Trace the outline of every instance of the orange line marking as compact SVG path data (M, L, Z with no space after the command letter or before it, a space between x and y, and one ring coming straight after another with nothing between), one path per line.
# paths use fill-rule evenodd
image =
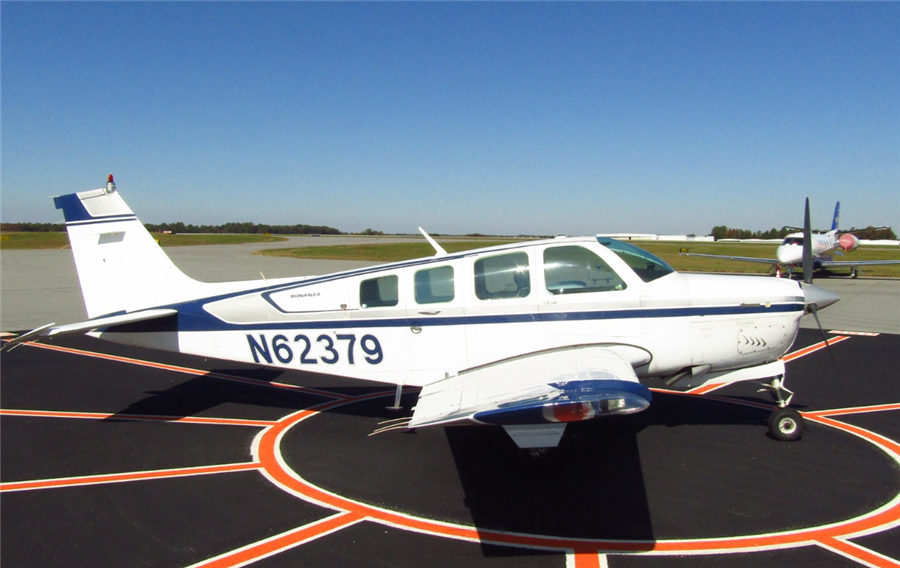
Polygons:
M788 362L825 348L831 345L850 339L850 336L838 336L828 340L828 345L824 341L788 354L783 357L784 362Z
M94 485L158 479L163 479L255 470L261 468L259 463L254 462L250 463L230 464L138 472L107 474L43 480L0 483L0 492L7 492Z
M874 552L857 544L848 541L835 538L827 538L820 540L820 544L824 547L832 550L837 553L863 563L881 568L895 568L900 567L900 562Z
M834 409L818 411L805 412L804 415L825 417L823 416L836 416L849 415L873 412L880 412L885 411L900 410L900 403L891 403L889 404L875 405L859 407L854 407L839 409Z
M598 549L590 549L576 550L573 555L575 568L601 568L600 554Z
M188 417L157 415L141 415L59 411L28 410L12 409L0 409L0 415L56 418L85 419L99 420L112 418L125 421L147 421L191 423L210 425L225 425L267 427L274 425L274 421L204 417Z
M286 532L276 536L199 563L192 565L187 568L232 568L252 563L297 546L360 522L364 519L356 515L348 513L340 513L332 516Z

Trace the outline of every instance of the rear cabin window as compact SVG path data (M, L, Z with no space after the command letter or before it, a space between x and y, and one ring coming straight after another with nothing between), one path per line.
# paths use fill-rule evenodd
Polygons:
M360 283L360 305L363 309L368 308L398 306L398 277L394 275L365 280Z
M508 254L494 256L477 260L474 266L476 296L482 300L486 300L521 297L528 297L531 289L528 256L524 251Z
M593 252L581 246L561 246L545 249L543 257L546 288L552 294L570 294L622 290L626 288L625 282L598 256Z
M443 266L436 268L422 270L415 273L414 281L415 299L418 304L428 304L449 302L453 300L455 296L454 287L454 271L452 266Z

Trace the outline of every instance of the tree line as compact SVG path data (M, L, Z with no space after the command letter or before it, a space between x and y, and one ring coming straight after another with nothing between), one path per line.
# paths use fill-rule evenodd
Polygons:
M190 233L225 233L248 234L315 234L336 235L344 233L333 227L301 224L291 225L273 225L244 222L233 222L220 225L196 225L177 222L156 224L148 223L144 224L148 231L153 232ZM1 223L0 228L3 232L60 232L65 231L65 225L61 223Z
M780 229L773 228L767 231L753 231L742 229L728 228L730 227L724 226L715 226L710 233L716 240L727 239L783 239L787 234L798 232L798 229L785 227ZM869 226L864 229L859 229L853 228L846 232L852 233L861 239L874 240L896 240L897 236L890 227L878 228Z

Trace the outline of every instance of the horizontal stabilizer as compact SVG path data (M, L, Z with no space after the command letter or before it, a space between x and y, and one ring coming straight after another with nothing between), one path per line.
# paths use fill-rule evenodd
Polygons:
M633 366L649 363L649 355L635 347L620 345L586 345L538 352L463 371L456 375L426 386L422 390L410 424L411 428L467 420L488 424L511 425L562 423L607 415L632 413L646 409L651 399L651 391L638 382Z
M151 309L132 313L103 317L76 323L55 327L53 323L45 325L18 336L8 342L7 346L13 345L29 341L33 341L52 336L87 332L103 328L161 318L178 314L176 309Z

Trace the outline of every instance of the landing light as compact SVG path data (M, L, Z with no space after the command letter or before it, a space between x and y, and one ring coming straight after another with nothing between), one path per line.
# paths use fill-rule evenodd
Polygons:
M625 399L621 398L617 398L613 399L608 399L608 408L610 411L615 410L623 409L626 407L626 403Z

